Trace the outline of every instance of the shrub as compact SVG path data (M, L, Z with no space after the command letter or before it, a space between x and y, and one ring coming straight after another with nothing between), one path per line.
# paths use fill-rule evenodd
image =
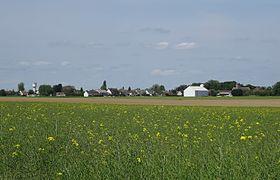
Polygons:
M235 96L243 96L243 91L240 89L233 89L232 91L232 95Z

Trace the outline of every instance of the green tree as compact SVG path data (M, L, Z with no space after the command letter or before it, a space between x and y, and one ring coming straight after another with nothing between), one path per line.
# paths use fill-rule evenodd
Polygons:
M22 91L23 92L25 90L24 85L23 81L22 83L21 81L18 85L18 91Z
M29 95L34 94L36 93L34 91L30 89L28 92Z
M76 94L76 90L74 86L64 86L62 89L62 93L63 91L65 95L68 96L75 96Z
M6 96L7 94L5 90L3 89L1 89L0 92L0 96Z
M165 89L164 85L155 84L149 89L153 91L153 94L158 95L162 95L165 90Z
M213 90L217 90L215 91L220 90L221 86L219 81L215 80L210 80L204 84L204 87L210 90L212 89Z
M191 86L199 86L204 83L192 83Z
M217 90L212 89L210 90L209 91L209 95L212 96L217 96L218 92Z
M221 82L220 85L220 90L231 90L235 87L237 82L235 81L228 81L224 82Z
M243 91L240 89L233 89L231 93L232 93L232 96L243 96Z
M53 93L53 89L52 89L51 85L41 85L39 88L39 92L41 96L49 96Z
M272 89L273 95L278 96L280 96L280 81L278 82L274 85Z
M53 88L53 92L54 94L58 92L62 92L62 84L57 84L59 85L54 85Z
M107 85L106 80L104 80L102 85L100 89L103 90L107 90Z
M272 91L271 87L266 87L268 88L264 87L257 87L259 88L254 88L256 89L252 90L252 94L258 96L271 96L273 94Z
M16 92L13 90L10 90L6 91L7 96L13 96L18 95L17 92Z
M80 93L79 93L82 97L84 93L84 91L82 87L81 86L80 91Z

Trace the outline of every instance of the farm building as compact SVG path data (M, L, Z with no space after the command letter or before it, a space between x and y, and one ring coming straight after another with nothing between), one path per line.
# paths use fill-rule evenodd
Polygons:
M83 95L85 96L83 97L89 97L89 94L86 90Z
M180 91L178 91L176 95L179 96L183 96L183 93Z
M220 91L217 95L217 96L221 96L232 97L231 91L229 90L222 90L224 91Z
M195 97L208 96L208 90L205 88L203 84L199 85L201 86L190 86L185 89L183 95L184 93L184 97Z
M96 90L92 90L86 91L85 90L84 97L95 96L95 97L108 96L110 95L110 91L103 90L97 89Z

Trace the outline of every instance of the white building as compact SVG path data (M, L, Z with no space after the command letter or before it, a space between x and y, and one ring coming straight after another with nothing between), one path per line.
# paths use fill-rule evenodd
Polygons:
M39 95L38 86L38 85L35 81L32 85L32 89L35 95Z
M87 97L85 98L89 97L89 94L86 90L84 93L84 97Z
M183 96L183 93L180 91L178 91L177 94L177 96Z
M183 95L184 93L184 97L195 97L208 96L208 90L205 88L203 84L199 85L201 86L190 86L185 89Z

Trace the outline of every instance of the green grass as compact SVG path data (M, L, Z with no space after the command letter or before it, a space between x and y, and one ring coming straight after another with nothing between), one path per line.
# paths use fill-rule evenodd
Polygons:
M212 107L183 107L161 106L136 106L48 103L1 103L0 104L0 179L139 179L271 179L280 179L280 108L246 108Z

